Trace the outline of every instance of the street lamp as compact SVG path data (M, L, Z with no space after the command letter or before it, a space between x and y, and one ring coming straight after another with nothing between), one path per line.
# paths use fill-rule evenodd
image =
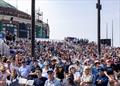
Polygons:
M98 15L97 16L98 24L97 22L98 35L98 49L99 59L101 55L101 41L100 43L101 36L101 32L100 27L101 29L100 25L101 27L101 14L100 16L101 12L100 14L101 7L100 0L96 0L98 1L96 5L97 10L98 8L97 13Z
M31 53L32 57L35 57L35 0L32 0L31 5L31 13L32 19L31 20L32 30L31 43L32 44L31 49Z

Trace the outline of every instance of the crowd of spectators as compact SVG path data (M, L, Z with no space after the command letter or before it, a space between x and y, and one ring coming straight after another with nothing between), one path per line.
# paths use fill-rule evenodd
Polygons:
M120 48L118 47L114 47L103 45L101 45L101 56L98 55L97 46L98 45L94 42L90 42L86 39L76 40L72 40L66 39L62 41L36 41L35 52L35 57L31 57L31 47L30 40L26 40L12 41L6 42L7 44L10 48L10 55L8 56L2 56L1 54L0 61L0 86L51 86L120 86Z

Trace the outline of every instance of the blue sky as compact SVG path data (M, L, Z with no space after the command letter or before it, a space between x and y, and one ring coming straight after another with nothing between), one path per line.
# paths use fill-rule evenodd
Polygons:
M91 41L97 41L97 15L96 4L97 0L36 0L36 9L40 8L41 11L43 11L44 17L43 15L44 19L42 19L46 22L47 18L50 26L50 39L63 39L68 36L80 38L86 38L90 40ZM106 23L108 23L108 38L111 38L112 21L113 19L114 27L114 46L116 46L120 45L120 22L119 24L120 18L120 0L101 0L102 7L101 14L101 38L106 38ZM4 0L15 6L16 6L16 3L19 10L21 10L30 14L31 8L31 0L8 0ZM19 3L17 4L16 1L17 1Z

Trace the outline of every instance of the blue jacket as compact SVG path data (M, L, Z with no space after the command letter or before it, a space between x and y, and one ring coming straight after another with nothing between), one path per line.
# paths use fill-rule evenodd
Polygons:
M95 79L95 86L107 86L108 84L109 79L108 78L106 75L102 76L97 75ZM98 84L99 79L100 80L103 82L100 84Z

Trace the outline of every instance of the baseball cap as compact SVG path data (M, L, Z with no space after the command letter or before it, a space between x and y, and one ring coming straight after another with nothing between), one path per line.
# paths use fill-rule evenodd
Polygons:
M53 73L53 69L51 68L49 69L48 69L47 73Z

